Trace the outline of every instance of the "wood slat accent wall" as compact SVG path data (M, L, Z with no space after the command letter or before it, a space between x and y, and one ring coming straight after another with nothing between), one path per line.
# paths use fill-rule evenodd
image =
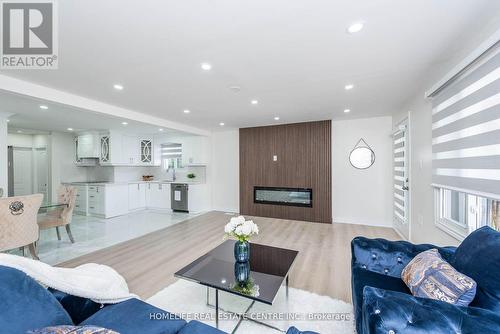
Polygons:
M331 121L323 121L239 129L240 161L240 212L244 215L248 215L328 223L332 223L331 174ZM313 188L313 208L253 203L253 192L254 186L305 188ZM277 155L278 161L273 161L273 155Z

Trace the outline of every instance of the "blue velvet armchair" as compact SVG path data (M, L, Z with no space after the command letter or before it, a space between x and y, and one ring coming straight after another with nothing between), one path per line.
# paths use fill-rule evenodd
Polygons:
M459 247L439 247L428 244L415 245L404 241L390 241L383 239L370 239L358 237L351 242L352 260L352 297L358 334L366 334L431 333L435 334L454 333L500 333L500 233L488 227L483 227L470 234ZM460 307L436 300L414 297L401 278L401 272L411 259L421 252L433 248L437 248L441 256L459 271L474 279L478 285L475 298L468 307Z

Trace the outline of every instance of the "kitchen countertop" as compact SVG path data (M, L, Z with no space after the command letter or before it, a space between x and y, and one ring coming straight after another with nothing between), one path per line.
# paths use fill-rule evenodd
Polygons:
M63 182L63 184L80 185L87 185L106 186L106 185L110 186L117 185L139 184L146 183L144 184L152 183L156 183L169 184L176 183L192 185L200 185L205 184L205 183L198 181L183 181L175 180L177 181L161 180L145 181L139 180L141 181L128 181L118 182L104 181L72 182Z

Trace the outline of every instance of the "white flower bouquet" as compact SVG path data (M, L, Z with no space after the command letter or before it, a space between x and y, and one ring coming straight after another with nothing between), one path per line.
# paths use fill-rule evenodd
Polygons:
M231 218L230 222L225 225L225 236L234 238L241 242L247 242L253 235L257 235L259 232L259 228L252 220L246 221L243 216L239 216Z

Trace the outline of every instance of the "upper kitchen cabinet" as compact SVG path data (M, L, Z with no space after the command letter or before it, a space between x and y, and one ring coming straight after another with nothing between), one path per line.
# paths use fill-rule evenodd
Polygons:
M101 135L100 140L100 163L109 163L111 154L110 153L110 135L108 134L106 135Z
M158 164L163 159L168 156L174 159L169 159L169 165L176 164L175 168L182 167L189 167L194 165L199 166L205 166L209 163L211 150L210 145L210 138L203 136L174 136L165 134L155 136L155 143L160 144L154 148L159 151L155 156L155 164Z
M124 156L125 164L132 165L139 165L140 163L140 146L138 137L136 136L125 135L123 138L123 144L122 148Z
M140 151L140 160L141 164L147 165L151 165L154 163L153 156L154 152L153 143L153 139L151 138L145 138L141 137L140 139L139 137Z
M101 134L100 139L100 164L104 166L149 166L160 165L162 161L156 161L155 156L158 150L155 146L155 142L152 137L124 134L120 132L111 130L109 133Z

